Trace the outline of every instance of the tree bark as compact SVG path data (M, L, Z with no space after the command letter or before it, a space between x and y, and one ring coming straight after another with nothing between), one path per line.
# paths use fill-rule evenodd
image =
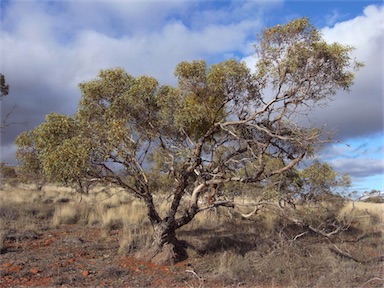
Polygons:
M153 243L148 256L149 260L154 263L164 265L172 265L178 262L185 260L187 257L186 248L186 244L176 238L176 229L177 229L175 221L166 217L164 220L157 224L153 225L154 231L154 238Z
M174 198L171 206L165 218L162 219L156 210L151 193L141 193L147 209L147 214L151 222L153 228L154 234L152 246L149 251L144 252L144 256L147 260L157 264L168 265L172 265L183 260L187 259L186 246L185 242L179 241L176 237L176 230L182 226L175 219L175 215L180 204L180 201L184 193L184 190L187 185L188 175L183 175L180 180L178 185L174 193Z

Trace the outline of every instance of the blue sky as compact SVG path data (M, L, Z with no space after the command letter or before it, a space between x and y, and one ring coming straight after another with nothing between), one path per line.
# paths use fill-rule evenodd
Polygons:
M96 77L99 70L119 66L134 76L144 74L154 76L162 83L175 84L173 70L177 63L185 60L204 59L210 64L233 58L247 63L253 69L255 62L253 46L258 33L265 27L284 23L295 18L306 16L320 30L327 41L356 46L353 56L367 65L358 72L351 93L338 93L330 104L312 115L311 121L320 126L326 124L329 129L336 132L334 138L336 143L326 146L319 156L323 160L328 162L340 173L347 172L353 179L351 190L365 191L373 189L384 190L383 175L383 53L384 7L382 1L286 1L282 0L270 1L253 0L249 1L123 1L69 1L2 0L1 4L0 49L0 72L4 74L12 92L1 104L2 117L15 105L11 121L28 124L12 125L1 134L1 161L15 163L14 156L15 150L14 139L22 130L32 129L43 121L45 115L52 112L74 115L80 96L77 84Z

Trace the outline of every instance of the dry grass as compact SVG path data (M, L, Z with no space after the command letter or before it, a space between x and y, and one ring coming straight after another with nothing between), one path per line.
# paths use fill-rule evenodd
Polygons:
M130 253L148 249L152 243L152 228L148 225L143 226L124 226L123 233L122 237L120 238L119 245L119 254L128 254Z
M246 264L248 264L245 260L243 256L231 251L224 251L218 255L217 259L215 263L214 272L216 277L222 278L226 278L237 281L242 281L240 280L245 278L245 274L249 273L250 267Z
M128 253L148 248L152 242L152 229L146 215L146 210L144 204L141 202L134 201L124 207L124 212L126 216L123 222L123 234L120 240L120 244L119 253Z
M340 210L339 215L340 218L355 218L356 220L362 228L366 228L371 227L376 224L384 222L384 203L378 203L356 202L349 202Z
M225 286L234 286L244 283L255 283L266 286L305 287L348 287L361 286L371 279L380 277L382 271L380 263L368 262L372 257L380 255L384 249L382 238L383 228L383 204L359 202L345 204L342 208L323 204L321 208L308 206L298 209L296 216L314 224L325 219L337 219L352 223L351 229L329 239L298 226L294 225L271 209L260 212L248 219L242 219L239 213L249 213L253 208L246 206L229 214L227 207L201 213L188 225L178 231L179 238L189 243L188 254L196 272L204 279L213 279ZM152 229L147 217L144 204L115 188L97 187L88 195L80 196L67 187L45 186L42 191L34 191L27 187L8 187L0 192L0 251L4 248L2 243L10 237L11 230L18 232L33 231L43 234L46 229L67 224L102 229L106 238L116 229L120 230L117 253L127 254L146 249L152 244ZM166 199L154 198L163 216L170 204ZM333 251L334 247L351 254L355 259L341 256ZM380 281L371 281L364 287L375 287ZM246 200L243 204L251 204Z
M56 208L54 215L53 214L52 224L55 228L62 224L76 224L79 220L79 212L77 205L73 203L67 203L69 204L64 204Z
M384 221L384 204L382 203L377 203L357 202L348 202L343 208L340 212L342 214L347 214L350 212L354 209L368 212L378 216L380 219L380 221Z

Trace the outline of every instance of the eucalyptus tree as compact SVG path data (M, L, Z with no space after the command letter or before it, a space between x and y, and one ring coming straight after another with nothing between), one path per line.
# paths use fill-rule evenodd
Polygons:
M291 170L306 156L313 154L318 144L325 141L322 130L301 124L299 114L308 114L321 103L326 103L338 89L348 90L353 80L353 71L362 65L349 56L353 48L335 43L329 44L323 40L318 30L309 23L308 19L303 18L265 30L258 36L255 48L258 60L255 73L251 72L244 63L232 60L208 66L204 61L181 62L176 68L177 86L160 85L156 79L147 76L133 77L120 68L101 71L96 79L79 84L82 95L77 112L73 117L56 114L47 115L45 122L31 132L34 141L18 141L19 149L25 149L32 144L40 162L42 172L52 180L78 184L94 181L113 183L143 201L154 230L154 242L149 254L153 261L173 263L186 257L185 248L176 236L176 230L187 224L200 212L207 208L200 203L199 199L219 186L238 182L244 185L259 183ZM165 216L161 216L154 202L154 195L159 192L154 183L160 177L167 180L166 192L170 196L171 204ZM213 201L210 205L214 206L234 204L227 202ZM279 165L268 165L277 160Z
M300 171L300 177L302 182L302 186L301 195L306 201L312 200L316 201L320 200L325 197L331 195L341 194L342 195L346 193L351 184L351 180L349 175L345 173L340 175L327 163L321 163L319 159L315 159L311 165Z

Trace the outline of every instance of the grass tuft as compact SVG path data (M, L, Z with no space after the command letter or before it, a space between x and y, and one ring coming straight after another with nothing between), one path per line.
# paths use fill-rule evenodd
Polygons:
M72 203L67 203L69 204L64 204L60 206L56 207L52 220L52 226L57 227L62 224L76 224L79 220L80 219L79 214L78 207L76 204Z

